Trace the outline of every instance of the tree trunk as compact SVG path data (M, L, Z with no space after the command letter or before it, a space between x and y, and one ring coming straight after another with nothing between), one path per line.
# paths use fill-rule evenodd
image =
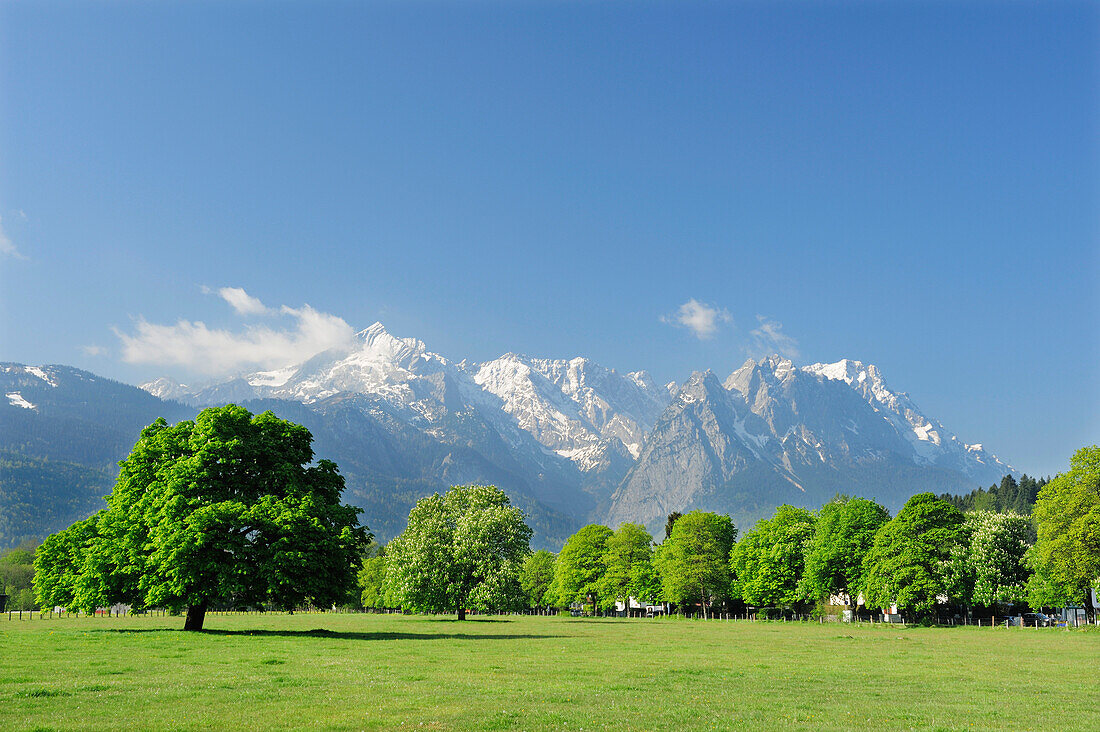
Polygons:
M201 631L203 626L204 621L207 608L204 603L199 605L192 605L188 606L184 628L185 631Z
M457 610L457 620L462 621L466 620L466 609L460 606Z

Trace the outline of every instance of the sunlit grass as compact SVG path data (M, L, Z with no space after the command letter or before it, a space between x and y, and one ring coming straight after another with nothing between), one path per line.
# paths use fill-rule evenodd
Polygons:
M1077 729L1100 728L1100 633L1046 629L935 629L779 623L619 620L519 617L468 620L387 615L273 614L209 617L203 634L181 632L182 618L77 619L0 622L0 729L142 728L155 729L252 728L607 729Z

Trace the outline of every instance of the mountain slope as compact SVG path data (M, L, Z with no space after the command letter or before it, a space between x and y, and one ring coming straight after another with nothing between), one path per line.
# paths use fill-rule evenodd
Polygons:
M107 506L102 497L108 493L114 478L107 472L72 463L39 459L0 450L0 549L14 546L26 539L39 539L68 526Z
M12 363L0 363L0 389L6 397L0 404L0 548L13 545L25 538L40 538L94 512L105 505L102 499L112 488L117 471L117 462L126 456L144 426L161 416L173 421L192 415L193 410L178 403L164 401L134 387L66 366L50 365L38 367Z
M126 456L143 427L159 416L175 421L193 414L193 410L179 403L161 400L140 389L67 366L51 365L38 367L12 363L0 363L0 389L7 397L0 405L0 448L31 457L74 463L115 472L117 462Z
M611 499L610 522L636 521L658 530L669 511L697 508L727 512L740 524L751 524L783 502L815 508L839 493L874 497L896 510L911 494L929 489L939 493L963 492L977 484L994 481L1013 469L991 456L962 443L939 423L924 417L906 395L890 392L877 368L850 361L798 369L791 361L774 356L758 362L750 359L720 384L712 374L696 374L684 384L649 436L644 452Z
M711 372L696 372L680 387L669 406L658 420L637 463L612 498L608 519L611 526L627 521L643 523L653 532L659 529L668 513L693 509L718 510L740 518L762 506L770 506L789 501L799 502L803 490L793 475L774 455L768 444L769 431L763 419L749 410L743 399L726 389Z
M876 365L845 359L832 364L815 364L803 367L803 371L827 379L845 382L860 395L904 438L910 443L918 463L937 466L961 472L983 486L1000 480L1004 475L1015 472L1013 468L985 450L981 444L965 444L952 434L938 421L923 415L907 393L891 391Z
M633 372L623 375L582 358L568 360L536 359L507 353L496 360L467 367L479 387L500 399L502 409L515 420L518 427L531 434L538 443L571 461L582 473L582 486L598 500L606 500L637 457L654 422L669 400L667 392L657 387L646 372Z

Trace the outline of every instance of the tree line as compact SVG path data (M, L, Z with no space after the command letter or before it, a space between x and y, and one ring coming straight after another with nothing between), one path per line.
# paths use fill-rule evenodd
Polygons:
M992 485L987 489L979 488L960 496L942 493L941 498L950 502L964 512L979 510L1006 513L1030 514L1042 487L1049 482L1049 478L1036 479L1024 474L1018 481L1010 474L1004 476L999 484Z
M410 512L406 529L384 547L374 544L356 509L341 502L344 481L334 462L314 459L309 430L267 412L257 415L229 404L170 426L162 418L145 428L124 462L105 509L47 538L33 554L34 596L39 607L59 606L88 612L121 602L137 612L156 607L186 613L185 629L201 630L207 608L327 607L352 604L424 612L511 611L526 608L585 608L604 612L629 599L671 603L683 611L711 614L737 605L764 608L800 608L841 597L853 607L860 596L867 607L897 606L912 614L925 615L944 600L964 606L1027 602L1037 607L1083 602L1100 575L1100 447L1084 448L1074 455L1070 470L1039 489L1033 515L984 511L965 513L949 501L926 492L910 499L896 517L868 499L839 497L816 512L785 505L740 536L729 516L700 511L670 515L659 544L640 524L588 525L571 536L557 554L530 551L531 530L522 511L494 486L459 486L418 500Z
M455 487L446 496L423 499L410 515L409 528L386 547L375 546L359 574L363 606L464 614L464 609L495 610L584 608L590 614L628 607L630 598L643 603L668 603L680 611L703 615L757 609L804 612L839 602L850 609L894 607L913 618L928 618L945 607L964 613L1027 605L1033 608L1078 605L1093 613L1090 591L1100 580L1100 447L1078 450L1069 472L1049 481L1007 478L984 495L1015 497L1037 485L1034 511L960 510L955 500L925 492L911 497L895 517L872 499L839 496L816 512L785 504L740 536L729 516L703 511L670 514L659 544L640 524L624 523L616 529L596 524L583 527L567 540L558 553L524 551L518 511L503 519L508 497L493 487ZM470 494L492 495L497 517L514 541L507 555L491 568L472 569L460 552L483 556L493 550L485 541L493 531L471 532ZM451 577L473 578L496 591L468 592ZM445 507L451 500L463 508L448 519Z

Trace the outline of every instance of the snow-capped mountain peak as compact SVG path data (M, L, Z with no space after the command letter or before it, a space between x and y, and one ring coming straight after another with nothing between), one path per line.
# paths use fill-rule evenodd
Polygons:
M886 387L885 380L877 366L850 359L843 359L837 362L829 364L817 363L803 367L803 371L833 380L843 381L862 393L872 395L875 400L884 404L896 411L901 399L909 399L906 393L894 393Z
M380 322L375 323L356 334L356 341L360 346L358 352L353 352L359 361L388 362L408 368L420 361L436 360L442 363L447 363L446 359L428 351L423 341L415 338L399 338L390 334Z
M560 359L542 359L508 353L495 360L467 367L475 371L474 380L481 388L502 399L502 407L542 444L586 469L598 463L605 452L598 446L610 440L618 441L635 457L639 454L645 435L668 400L646 372L632 372L624 376L584 358Z
M817 363L803 367L802 371L824 379L845 382L886 418L912 445L921 462L952 467L977 478L988 479L989 469L1002 474L1014 472L1013 468L985 452L981 444L967 445L946 429L942 423L923 414L906 392L895 392L889 388L883 375L878 367L858 360L844 359L830 364Z
M174 400L185 399L190 396L191 391L186 384L181 384L168 377L160 377L149 382L140 385L140 388L158 398Z

